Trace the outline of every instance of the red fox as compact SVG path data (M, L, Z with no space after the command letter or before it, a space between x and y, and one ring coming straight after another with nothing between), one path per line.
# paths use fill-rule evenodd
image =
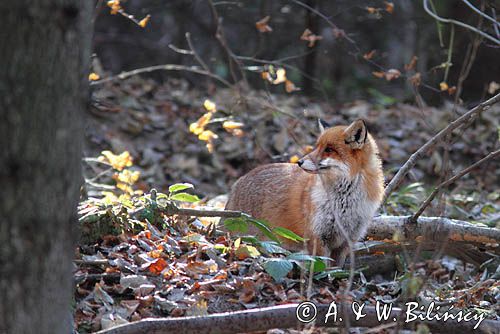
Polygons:
M273 226L284 227L303 237L308 239L308 249L311 254L314 241L318 245L316 254L334 258L341 267L348 252L348 243L344 235L354 242L365 236L367 227L381 202L383 194L383 179L382 164L378 154L378 148L375 141L368 132L364 120L357 120L348 126L338 126L327 128L320 122L321 133L313 151L299 160L297 164L287 163L276 163L260 166L240 178L233 186L225 209L243 211L257 218L266 220Z

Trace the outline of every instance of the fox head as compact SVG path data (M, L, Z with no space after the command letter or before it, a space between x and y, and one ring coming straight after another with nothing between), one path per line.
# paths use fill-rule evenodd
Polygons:
M365 122L360 119L355 121L348 126L342 126L328 127L326 123L319 121L321 133L318 139L314 150L298 161L298 165L306 172L317 174L336 175L350 178L359 173L361 169L379 161L377 156L378 152L375 142L368 133Z

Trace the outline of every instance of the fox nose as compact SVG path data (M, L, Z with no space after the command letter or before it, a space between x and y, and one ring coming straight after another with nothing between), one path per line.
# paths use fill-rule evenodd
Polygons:
M297 161L298 166L301 167L303 165L304 161L305 160L301 159Z

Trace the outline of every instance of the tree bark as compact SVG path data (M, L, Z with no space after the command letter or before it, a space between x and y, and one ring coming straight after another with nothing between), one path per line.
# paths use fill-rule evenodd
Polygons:
M90 53L92 0L47 0L1 1L0 16L3 22L0 32L0 278L0 333L71 333L72 265L77 217L76 213L81 175L82 118L88 99L88 68Z

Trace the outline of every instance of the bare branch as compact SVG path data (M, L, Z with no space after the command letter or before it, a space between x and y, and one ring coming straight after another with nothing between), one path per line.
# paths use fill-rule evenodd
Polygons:
M457 20L443 18L439 16L433 12L428 8L428 0L423 0L423 6L425 11L431 16L435 19L441 22L455 24L462 27L474 32L491 41L495 43L496 44L500 44L500 39L498 39L474 27Z
M418 218L432 201L438 193L440 189L446 187L465 175L485 162L495 158L500 155L500 150L489 153L488 155L470 166L464 169L452 177L438 185L433 191L425 200L416 212L410 219L412 221L416 221Z
M368 230L367 236L372 237L379 240L392 239L395 233L399 234L404 240L414 240L418 237L424 236L427 241L432 241L438 243L449 241L456 243L482 245L500 243L500 229L478 226L464 221L456 220L440 217L419 217L416 222L410 222L411 216L380 216L374 218Z
M499 23L496 19L489 16L485 13L478 9L474 6L467 0L462 0L463 4L464 3L475 12L484 18L492 22L494 25L499 26L500 26L500 21Z
M158 65L142 68L141 68L126 72L123 72L115 76L108 77L100 80L91 82L90 84L91 86L103 84L103 83L113 81L126 79L126 78L143 73L147 73L160 70L169 71L185 71L199 74L211 77L228 87L232 87L233 85L221 77L205 70L204 70L197 66L188 66L173 64L165 64L163 65Z
M419 159L423 157L430 149L447 135L467 122L472 120L484 110L488 109L493 105L500 101L500 93L481 103L464 114L452 122L429 140L421 147L411 155L407 162L403 165L392 179L385 189L383 203L385 203L388 197L401 183L408 172L412 169Z
M145 319L140 321L122 325L98 332L98 334L137 334L141 333L160 334L173 332L177 334L192 333L217 333L221 334L228 333L237 333L260 332L275 328L301 328L302 324L297 318L297 308L299 304L288 304L256 309L191 317L173 318ZM350 316L353 327L375 327L383 324L394 323L393 318L400 319L402 328L413 328L414 322L404 321L406 310L394 307L388 320L379 320L375 306L364 306L363 311L364 317L359 319L352 314L351 305L346 303L338 303L338 318L346 319ZM480 323L477 329L473 329L477 321L464 322L450 321L425 320L419 322L427 325L432 332L441 333L468 334L473 332L478 334L497 333L500 329L500 321L484 320ZM344 322L334 321L332 316L326 317L330 304L319 304L315 306L318 312L314 326L319 327L337 327L344 326Z

